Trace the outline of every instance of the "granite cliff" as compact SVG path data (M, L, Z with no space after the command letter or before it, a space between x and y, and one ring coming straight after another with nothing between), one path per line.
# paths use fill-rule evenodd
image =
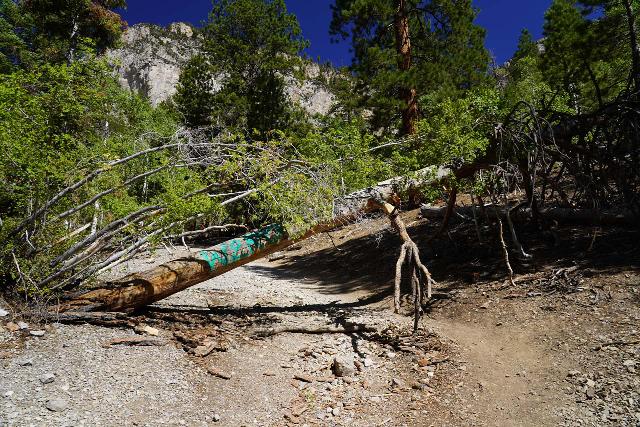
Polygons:
M106 54L117 70L121 85L148 98L152 104L156 105L168 99L175 93L181 70L191 57L198 53L200 44L199 36L192 26L184 23L174 23L165 28L151 24L138 24L131 27L124 33L121 47L110 51ZM292 102L296 102L311 114L327 114L334 100L333 95L327 90L322 82L326 80L326 71L316 63L309 62L306 67L306 79L301 83L292 78L287 78L287 92Z

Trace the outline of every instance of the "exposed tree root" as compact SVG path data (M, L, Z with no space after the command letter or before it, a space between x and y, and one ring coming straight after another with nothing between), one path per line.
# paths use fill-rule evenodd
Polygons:
M170 343L166 340L157 338L153 338L136 336L120 338L110 340L104 343L102 347L109 348L115 345L140 346L164 346Z
M432 287L435 282L432 278L430 273L426 267L421 261L418 248L409 235L396 207L385 202L372 202L377 204L380 209L388 216L393 227L397 231L404 243L402 245L396 266L396 271L394 293L394 308L396 313L399 313L400 307L401 284L402 278L402 267L406 264L411 274L412 293L414 305L414 333L417 331L420 318L422 314L422 307L432 296Z
M429 242L438 237L447 229L450 222L452 216L456 208L457 194L457 187L453 186L449 194L449 197L445 213L444 218L440 227L437 232L430 237L428 241Z
M498 217L499 236L503 253L505 264L507 269L509 282L511 286L515 285L513 277L513 270L510 264L509 257L509 253L504 239L503 226L502 220Z
M360 324L352 324L354 325L334 326L306 327L279 327L257 330L254 336L261 337L267 337L283 333L314 334L348 334L366 332L377 332L377 329L371 326Z

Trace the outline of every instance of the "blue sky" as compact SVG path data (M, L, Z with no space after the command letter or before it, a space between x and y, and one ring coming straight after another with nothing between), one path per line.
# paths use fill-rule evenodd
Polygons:
M486 46L494 56L499 65L510 58L516 48L518 37L522 28L528 28L536 38L541 36L544 11L551 5L551 0L473 0L475 6L481 10L476 22L487 29ZM331 0L286 0L289 11L296 13L305 37L311 41L311 46L307 52L313 59L319 56L322 61L331 61L335 66L349 65L351 57L347 43L332 44L328 32L331 15L330 8ZM211 6L211 0L129 0L128 9L122 13L126 21L131 25L141 22L147 22L165 25L172 22L183 21L198 25L206 18Z

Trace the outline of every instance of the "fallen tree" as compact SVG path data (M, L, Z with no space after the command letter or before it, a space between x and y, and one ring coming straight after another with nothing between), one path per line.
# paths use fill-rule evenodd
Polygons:
M382 182L373 187L354 193L336 202L334 209L335 217L332 221L315 226L299 236L291 237L281 225L273 224L220 244L210 249L187 254L144 272L132 274L120 279L102 283L92 290L71 295L61 304L55 307L55 311L75 311L132 312L195 285L283 249L295 243L319 233L353 221L365 213L381 209L390 219L392 225L399 233L404 243L401 255L402 262L406 261L420 270L413 272L412 281L414 292L414 299L417 304L425 300L423 295L416 299L415 295L422 295L419 277L423 275L428 284L428 297L430 297L432 279L420 261L417 246L411 240L394 206L386 202L393 198L399 186L414 185L419 181L427 179L439 180L447 176L449 172L447 168L429 168L416 173L416 179L396 178ZM399 304L400 281L396 279L396 312Z

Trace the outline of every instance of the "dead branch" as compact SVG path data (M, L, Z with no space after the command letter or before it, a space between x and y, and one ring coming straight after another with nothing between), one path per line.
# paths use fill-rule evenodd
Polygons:
M447 228L449 224L451 218L456 208L457 192L457 187L453 186L450 192L448 201L445 213L444 218L440 227L436 233L431 236L428 240L429 243L434 239L440 236Z
M524 259L529 259L533 256L525 252L517 236L513 222L511 218L511 212L512 212L525 205L526 205L526 201L517 205L512 208L507 208L504 212L504 216L506 217L508 226L510 231L513 243L520 256Z
M246 225L236 224L226 224L219 226L210 226L205 228L201 230L189 231L174 235L166 236L165 239L179 239L196 236L208 233L212 231L228 231L231 229L240 229L248 231L248 227Z
M376 328L362 324L349 324L342 326L331 326L309 327L290 327L286 326L282 327L265 329L258 330L254 335L258 337L268 337L284 333L309 334L350 334L366 332L377 332Z
M103 347L108 348L116 345L137 346L166 346L169 342L164 339L147 337L135 336L130 337L118 338L109 340L103 344Z
M513 270L510 264L509 259L509 255L508 250L506 244L504 240L503 225L501 218L497 214L498 218L498 228L501 245L503 251L503 255L508 274L509 282L511 286L515 285L513 278Z

